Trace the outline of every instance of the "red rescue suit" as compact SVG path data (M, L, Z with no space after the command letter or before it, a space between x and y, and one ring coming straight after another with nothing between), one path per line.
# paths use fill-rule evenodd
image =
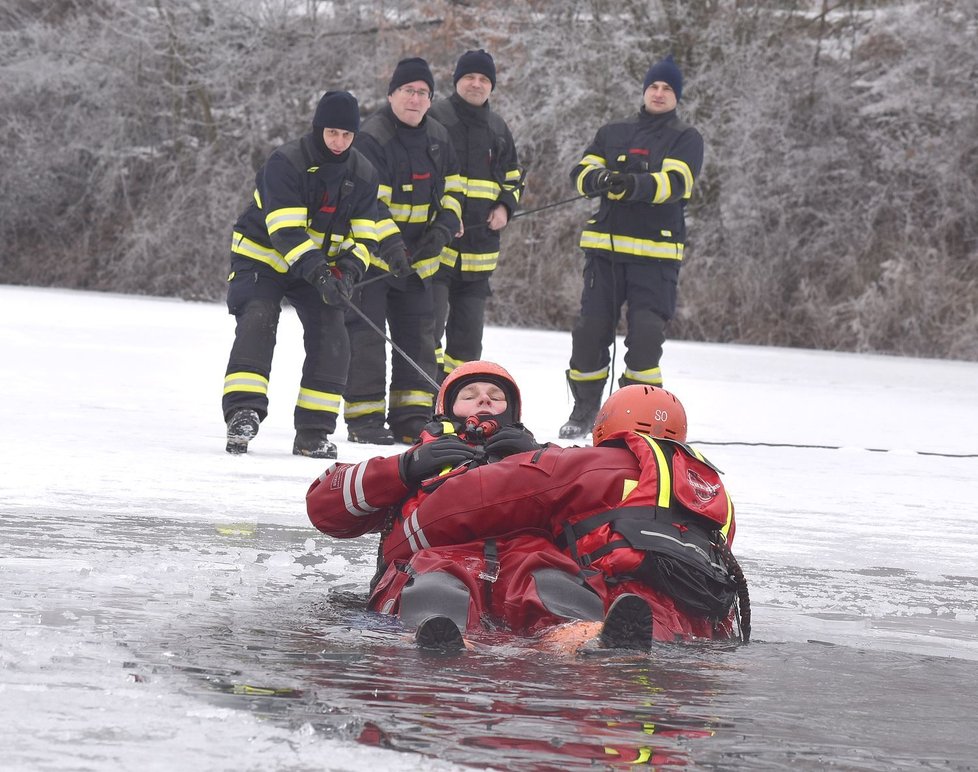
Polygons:
M415 516L422 503L440 487L471 471L465 466L424 482L416 492L403 483L399 474L399 456L372 459L354 465L334 464L315 480L307 492L307 509L311 522L322 532L338 538L351 538L371 532L382 532L379 575L372 585L368 608L401 616L408 625L419 623L401 605L406 591L424 589L436 601L440 597L447 606L433 609L444 613L469 632L500 626L525 635L575 619L600 620L605 610L598 593L587 586L575 561L553 543L548 528L507 528L503 539L476 537L465 545L454 539L432 548L415 529ZM421 441L431 441L439 435L424 431ZM455 431L448 422L441 430ZM458 436L469 441L464 432Z
M733 593L721 553L729 548L735 532L734 509L715 468L688 446L635 433L621 433L597 448L552 448L513 456L491 465L470 470L462 477L447 480L424 500L404 523L385 538L384 553L391 559L404 559L419 552L419 545L437 547L508 535L523 528L546 533L577 559L573 564L602 597L606 608L625 591L643 596L653 607L655 640L697 637L726 638L732 637L733 608L723 603L724 612L708 612L687 582L710 579L709 587L732 605Z
M555 447L516 455L444 480L430 492L409 502L383 538L382 557L389 567L371 595L370 608L397 614L400 593L411 577L430 572L449 572L468 588L470 599L466 628L474 631L490 619L525 635L568 620L539 598L539 577L582 576L600 596L605 609L622 592L638 593L653 606L655 640L732 637L732 612L710 615L679 605L648 565L666 564L670 557L630 546L612 518L591 528L590 519L621 511L654 535L639 538L672 545L681 553L703 551L692 538L695 532L730 545L734 532L733 508L715 469L686 446L627 432L612 446L561 449ZM307 505L311 520L321 531L343 538L383 529L395 504L409 493L397 475L397 456L353 465L334 465L308 490Z

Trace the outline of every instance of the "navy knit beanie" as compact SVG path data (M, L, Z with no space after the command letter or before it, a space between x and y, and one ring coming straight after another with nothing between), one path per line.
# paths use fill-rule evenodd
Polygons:
M421 80L426 83L433 94L434 90L434 80L432 72L428 64L424 59L417 57L401 59L396 66L388 87L388 95L392 94L396 89L408 83Z
M316 110L313 120L313 128L319 130L330 128L354 132L359 131L360 121L358 102L353 95L345 91L328 91L322 96Z
M649 69L644 80L643 93L654 82L659 81L667 83L673 90L676 96L677 102L681 99L683 83L683 77L681 71L674 61L671 53L663 59L653 64Z
M464 75L475 73L484 75L490 80L493 90L496 84L496 69L492 56L482 49L468 51L459 57L454 73L453 83L457 84Z

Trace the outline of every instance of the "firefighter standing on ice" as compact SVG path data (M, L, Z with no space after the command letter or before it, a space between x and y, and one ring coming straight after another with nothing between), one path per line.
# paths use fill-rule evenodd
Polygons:
M428 113L448 129L459 162L464 193L463 206L464 233L442 251L442 265L434 280L436 357L440 363L439 380L463 363L481 359L486 301L491 294L490 278L497 265L500 248L500 233L517 209L523 186L515 143L507 124L490 106L489 97L496 85L496 69L492 55L481 49L468 51L459 57L454 73L455 94L434 104Z
M703 162L704 144L699 131L678 119L675 109L682 95L683 76L670 55L650 67L644 79L643 107L633 118L603 125L570 176L579 194L600 198L599 210L586 224L579 240L585 255L580 313L572 331L572 352L566 376L574 401L573 413L559 431L560 438L579 438L590 432L609 373L610 350L623 303L628 302L625 368L618 385L638 384L660 386L663 382L659 365L667 323L675 313L679 271L686 241L684 210Z
M456 157L446 129L428 115L435 82L426 60L414 57L399 61L388 84L388 104L366 119L354 145L370 160L379 173L378 230L379 252L372 260L365 285L354 296L358 307L378 329L389 323L391 339L434 381L436 374L432 277L439 270L442 250L461 229L461 185ZM385 398L387 394L385 341L361 316L350 314L347 319L352 351L349 383L344 396L344 414L351 442L374 444L413 443L432 414L434 395L429 382L397 352L392 357L388 411L385 417Z
M377 172L351 144L359 127L359 105L349 92L328 91L317 105L311 132L276 149L257 173L253 199L234 226L227 304L237 323L224 383L223 405L228 453L245 453L267 414L269 377L282 299L288 298L302 323L305 357L294 417L295 437L292 453L321 458L336 458L336 446L328 439L335 427L350 360L350 346L344 322L344 310L354 286L366 269L375 240L377 204Z

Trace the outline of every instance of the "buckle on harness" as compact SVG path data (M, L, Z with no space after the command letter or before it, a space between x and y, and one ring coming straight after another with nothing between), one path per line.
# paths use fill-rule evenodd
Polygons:
M498 579L500 567L498 561L486 561L484 570L479 573L477 578L493 583Z

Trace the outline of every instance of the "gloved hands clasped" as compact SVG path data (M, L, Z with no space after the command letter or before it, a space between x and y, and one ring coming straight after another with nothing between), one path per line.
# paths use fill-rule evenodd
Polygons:
M414 486L446 470L450 470L482 454L482 450L466 443L455 435L443 435L435 440L415 446L401 455L399 463L399 475L406 486Z
M452 240L452 235L447 227L438 223L430 223L415 245L411 255L413 265L438 256L441 252Z
M542 447L535 439L532 433L519 422L500 429L486 440L484 447L487 455L499 458L519 453L538 450Z
M607 198L614 200L630 199L634 193L636 188L636 180L635 175L628 173L618 173L616 172L612 174L608 184L609 189L607 193Z
M610 200L617 201L632 199L637 186L636 174L613 171L606 169L594 170L587 178L586 187L588 197L606 196Z

